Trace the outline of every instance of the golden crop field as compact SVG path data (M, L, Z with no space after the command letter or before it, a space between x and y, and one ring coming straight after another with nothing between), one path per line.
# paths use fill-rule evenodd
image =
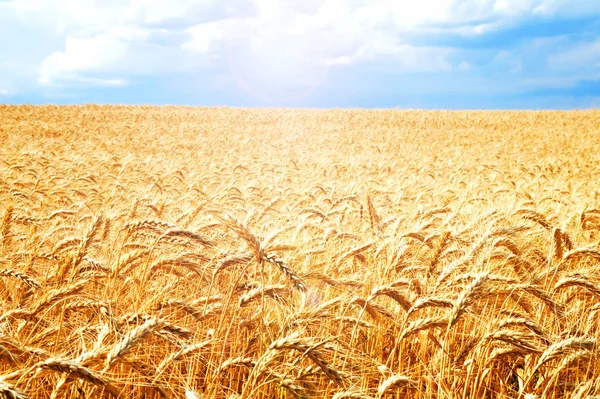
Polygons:
M282 110L207 108L92 106L68 107L0 106L0 283L2 306L0 318L0 395L9 398L401 398L591 398L600 396L600 197L600 112L444 112L373 110Z

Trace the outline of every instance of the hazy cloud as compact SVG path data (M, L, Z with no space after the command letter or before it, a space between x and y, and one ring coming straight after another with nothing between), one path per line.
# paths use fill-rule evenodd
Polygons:
M0 2L0 23L5 22L3 30L12 29L34 32L47 39L41 45L29 40L29 52L40 56L27 58L27 66L35 68L34 80L42 87L118 87L135 86L135 81L162 76L212 76L221 83L225 73L252 96L263 98L294 98L321 85L331 73L376 64L387 73L476 74L480 76L509 76L548 75L543 77L555 79L559 73L569 75L569 80L581 70L584 78L600 66L600 48L597 25L587 37L580 33L559 39L556 46L547 43L558 40L545 33L538 39L525 38L509 47L492 47L494 40L483 39L518 34L528 27L552 22L582 19L600 15L600 2L584 0L424 0L417 1L391 0L249 0L245 1L195 0L11 0ZM12 85L24 84L23 72L4 74L13 77ZM15 46L0 43L0 52L13 55ZM479 40L482 44L470 51L463 44ZM13 62L24 62L15 53Z

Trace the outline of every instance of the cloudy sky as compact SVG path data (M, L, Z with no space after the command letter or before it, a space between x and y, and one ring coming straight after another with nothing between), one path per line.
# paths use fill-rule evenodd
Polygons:
M449 108L579 108L600 107L600 0L0 0L0 103L108 103L261 106Z

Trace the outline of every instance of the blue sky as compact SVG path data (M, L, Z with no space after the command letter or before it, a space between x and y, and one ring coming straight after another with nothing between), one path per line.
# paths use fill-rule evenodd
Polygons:
M101 103L257 106L475 109L554 108L600 108L600 0L587 0L233 0L0 0L0 103L53 103L58 104Z

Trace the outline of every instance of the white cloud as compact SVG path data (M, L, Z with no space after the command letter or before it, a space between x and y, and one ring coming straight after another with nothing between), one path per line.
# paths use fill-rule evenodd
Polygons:
M60 31L69 31L74 29L92 31L110 29L116 26L131 24L158 24L190 15L208 11L218 2L214 0L96 0L10 0L8 2L0 4L5 9L12 10L22 17L32 18L39 23L46 23L53 26Z
M0 11L24 24L42 26L64 37L64 46L49 52L39 67L39 81L45 85L80 84L118 86L127 84L136 77L201 70L216 65L226 65L238 83L258 96L271 95L256 92L260 86L267 92L289 91L291 85L302 90L321 84L331 68L340 68L360 63L385 61L388 66L398 71L428 71L467 70L475 67L467 61L456 58L454 48L417 45L410 39L419 34L436 37L450 34L468 37L485 35L530 18L572 17L600 12L600 1L592 0L250 0L11 0L0 3ZM594 62L599 58L589 56L598 49L592 45L555 57L548 62L555 68L571 59Z
M573 48L559 52L550 56L548 59L548 64L550 69L558 71L573 70L596 70L600 69L600 39L596 40L597 41L583 43Z
M56 51L44 59L40 66L39 79L42 84L51 85L72 80L81 83L87 82L85 77L109 76L107 83L116 81L123 82L126 77L139 77L190 71L205 66L207 61L202 59L197 55L179 48L176 42L177 37L168 30L161 28L147 28L132 26L118 26L98 34L88 35L75 34L66 36L64 50ZM88 79L90 83L98 80Z
M66 37L65 50L61 52L55 52L43 61L40 70L40 79L45 82L49 82L53 79L65 76L74 75L78 72L84 71L93 73L113 67L117 67L119 62L125 55L128 49L127 44L120 41L116 38L108 35L101 35L90 38L83 39L70 37Z
M218 50L216 47L226 41L230 41L240 37L241 30L242 26L247 25L246 21L238 19L225 19L227 20L213 21L196 25L189 28L188 31L192 39L182 45L183 48L190 49L204 54Z
M94 87L123 87L129 85L129 83L126 79L116 78L105 78L83 77L72 75L74 76L66 76L61 79L51 79L43 77L39 79L40 84L51 87L60 87L67 83L70 85L79 84L83 86Z
M583 16L590 16L600 12L600 3L596 0L537 0L532 13L545 17L549 17L559 15L564 18Z
M197 24L189 29L192 38L183 46L205 54L223 52L224 47L236 47L253 48L260 43L275 50L283 48L296 48L300 58L328 65L348 65L383 57L396 57L398 69L447 70L450 66L448 59L451 50L411 45L410 37L420 33L442 35L450 33L466 36L482 35L499 30L521 19L539 15L549 16L563 13L568 6L565 2L554 0L424 0L417 1L395 0L313 0L302 8L300 0L255 0L256 12L251 16L224 19ZM282 56L275 51L270 56L278 59Z
M227 49L243 50L250 53L271 58L280 62L291 50L297 54L295 62L328 65L344 65L371 60L379 56L388 57L398 57L399 67L433 69L437 67L447 68L447 62L440 63L440 58L448 54L447 48L440 51L430 47L419 48L406 43L402 35L395 29L389 13L392 3L379 1L367 3L357 2L353 5L349 2L338 0L324 0L318 7L315 1L311 13L302 12L290 7L290 3L268 0L257 0L257 15L246 18L232 18L198 24L188 29L192 38L182 47L204 53L223 52ZM409 17L402 20L417 24L418 19ZM425 15L420 10L411 15Z
M246 7L242 1L225 3L214 0L140 0L118 1L76 0L20 0L6 3L16 15L37 23L49 25L66 35L64 50L54 52L45 59L40 69L40 80L44 82L80 77L83 73L122 72L124 66L133 67L128 60L132 52L139 56L141 47L150 47L158 25L182 19L188 20L190 38L185 45L169 44L174 50L168 54L171 58L179 47L179 57L190 51L226 56L228 48L251 48L258 56L277 57L287 54L288 59L281 62L283 68L294 64L299 69L307 64L324 66L356 63L381 57L397 57L398 69L414 69L433 70L437 68L448 69L449 63L443 59L448 53L448 49L418 48L403 41L401 31L418 28L433 23L446 23L472 10L464 6L457 6L453 0L422 0L418 2L399 2L387 0L280 0L256 0ZM142 58L137 61L148 69L158 61L145 51ZM156 68L164 71L164 61ZM138 73L140 68L135 66L132 74ZM165 55L164 49L154 48ZM190 16L196 16L198 24ZM211 16L218 19L210 21Z
M452 49L411 45L395 26L389 12L395 3L388 1L354 1L328 0L306 4L298 8L299 1L256 0L256 13L244 18L238 17L198 24L188 29L191 38L183 47L204 54L215 54L225 58L230 71L240 85L256 97L267 98L296 97L321 84L326 77L330 68L380 60L384 60L396 71L429 71L448 70L453 67L449 59ZM407 18L413 24L417 15L426 15L421 9L412 13L415 19Z
M0 96L8 96L10 93L11 92L7 89L0 89Z

